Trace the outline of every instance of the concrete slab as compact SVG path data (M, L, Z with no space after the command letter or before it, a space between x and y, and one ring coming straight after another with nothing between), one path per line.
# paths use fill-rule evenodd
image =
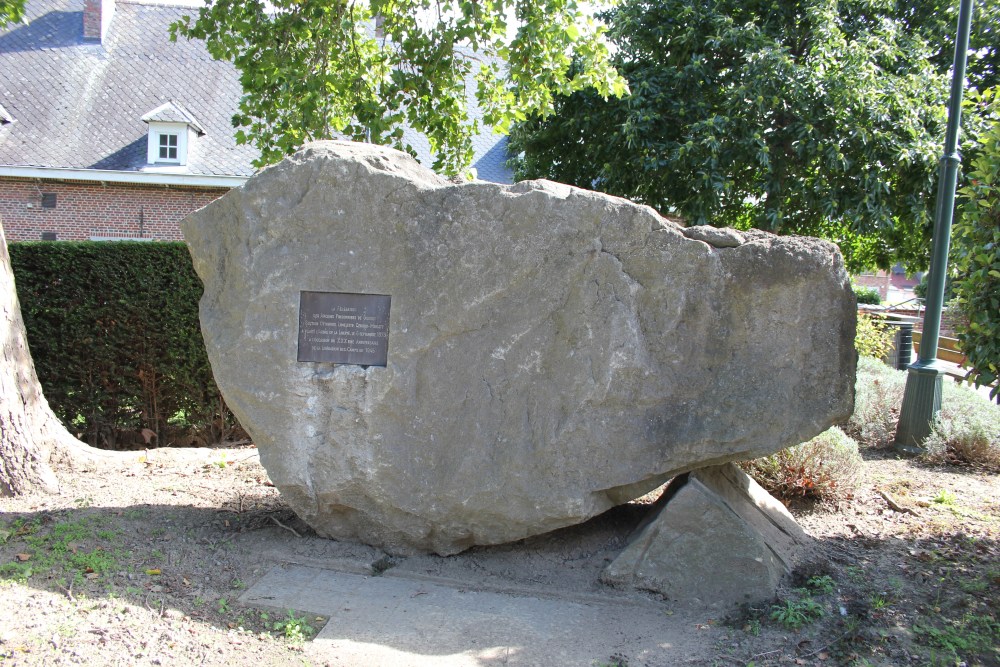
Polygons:
M420 577L411 573L388 571L380 577L292 564L284 564L275 567L239 598L245 604L329 616L329 622L305 649L310 660L327 665L417 667L481 667L489 665L542 666L577 665L586 667L624 663L631 666L681 664L699 655L704 645L689 614L672 617L668 607L641 599L588 599L545 591L538 595L477 589L466 582Z

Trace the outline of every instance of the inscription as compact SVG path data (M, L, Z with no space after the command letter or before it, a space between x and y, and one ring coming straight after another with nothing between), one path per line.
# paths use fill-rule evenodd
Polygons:
M298 362L324 362L363 365L386 366L387 360L389 329L390 295L385 295L301 291L300 296L298 350Z

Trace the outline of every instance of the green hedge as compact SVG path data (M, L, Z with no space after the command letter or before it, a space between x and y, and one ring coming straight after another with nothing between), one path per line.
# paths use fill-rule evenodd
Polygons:
M235 423L220 396L212 375L199 326L198 303L203 289L184 243L116 242L29 242L9 245L11 259L31 352L45 395L54 411L74 435L97 447L124 448L140 446L208 444L228 437Z
M861 286L856 284L852 284L852 288L859 304L880 305L882 300L878 289L874 287Z

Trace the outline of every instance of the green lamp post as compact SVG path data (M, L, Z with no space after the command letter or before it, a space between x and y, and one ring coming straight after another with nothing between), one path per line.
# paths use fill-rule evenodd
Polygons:
M917 361L909 366L903 401L895 438L895 449L901 453L918 454L924 452L922 444L930 433L932 424L941 407L943 369L937 355L955 196L960 160L957 148L972 12L972 0L961 0L949 108L949 113L944 153L940 165L937 204L922 340Z

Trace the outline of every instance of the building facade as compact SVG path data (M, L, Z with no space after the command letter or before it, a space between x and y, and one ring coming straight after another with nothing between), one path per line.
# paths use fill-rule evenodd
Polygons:
M256 149L236 144L231 120L243 91L232 63L213 60L201 41L169 40L169 25L195 10L158 0L28 0L27 22L0 30L0 216L8 241L39 240L182 239L179 223L185 216L245 182L255 171ZM475 139L475 167L483 180L510 182L505 139L486 131ZM425 138L407 136L424 165L432 162Z

